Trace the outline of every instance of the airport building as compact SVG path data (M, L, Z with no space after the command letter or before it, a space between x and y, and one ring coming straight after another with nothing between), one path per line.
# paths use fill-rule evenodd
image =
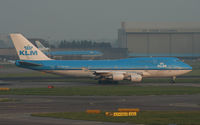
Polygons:
M151 23L131 22L121 22L121 27L118 31L118 44L119 48L127 48L128 50L129 56L166 56L187 57L200 57L200 22L192 23Z

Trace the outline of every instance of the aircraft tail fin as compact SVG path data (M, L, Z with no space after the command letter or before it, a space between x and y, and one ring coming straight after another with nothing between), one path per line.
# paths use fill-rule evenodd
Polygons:
M40 48L44 49L42 48L47 48L45 47L37 40L35 42L36 46L40 49Z
M37 48L28 40L21 34L10 34L10 36L16 49L18 55L21 61L22 60L52 60L49 58Z
M44 45L37 40L36 39L35 43L38 49L42 51L43 52L48 52L50 49L46 47L44 47Z

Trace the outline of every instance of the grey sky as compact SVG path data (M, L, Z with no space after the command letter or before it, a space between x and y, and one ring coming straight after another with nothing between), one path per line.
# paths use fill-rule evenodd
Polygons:
M149 22L179 22L177 21L186 22L200 22L200 18L199 14L200 10L200 0L0 0L0 33L7 33L18 32L22 33L28 37L34 37L48 39L59 39L57 40L66 39L100 39L104 38L111 39L117 39L117 29L120 28L120 22L124 21Z

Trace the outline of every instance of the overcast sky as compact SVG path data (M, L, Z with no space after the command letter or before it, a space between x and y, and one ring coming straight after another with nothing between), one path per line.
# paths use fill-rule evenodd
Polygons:
M120 24L122 21L145 22L188 22L200 22L200 0L0 0L0 33L5 34L15 32L23 33L26 37L39 38L49 39L53 40L72 39L117 39L117 29L120 28Z

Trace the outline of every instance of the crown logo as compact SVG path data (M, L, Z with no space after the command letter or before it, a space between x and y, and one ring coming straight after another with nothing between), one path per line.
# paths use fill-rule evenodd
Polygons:
M23 47L25 48L23 49L28 50L32 50L33 47L28 45Z

